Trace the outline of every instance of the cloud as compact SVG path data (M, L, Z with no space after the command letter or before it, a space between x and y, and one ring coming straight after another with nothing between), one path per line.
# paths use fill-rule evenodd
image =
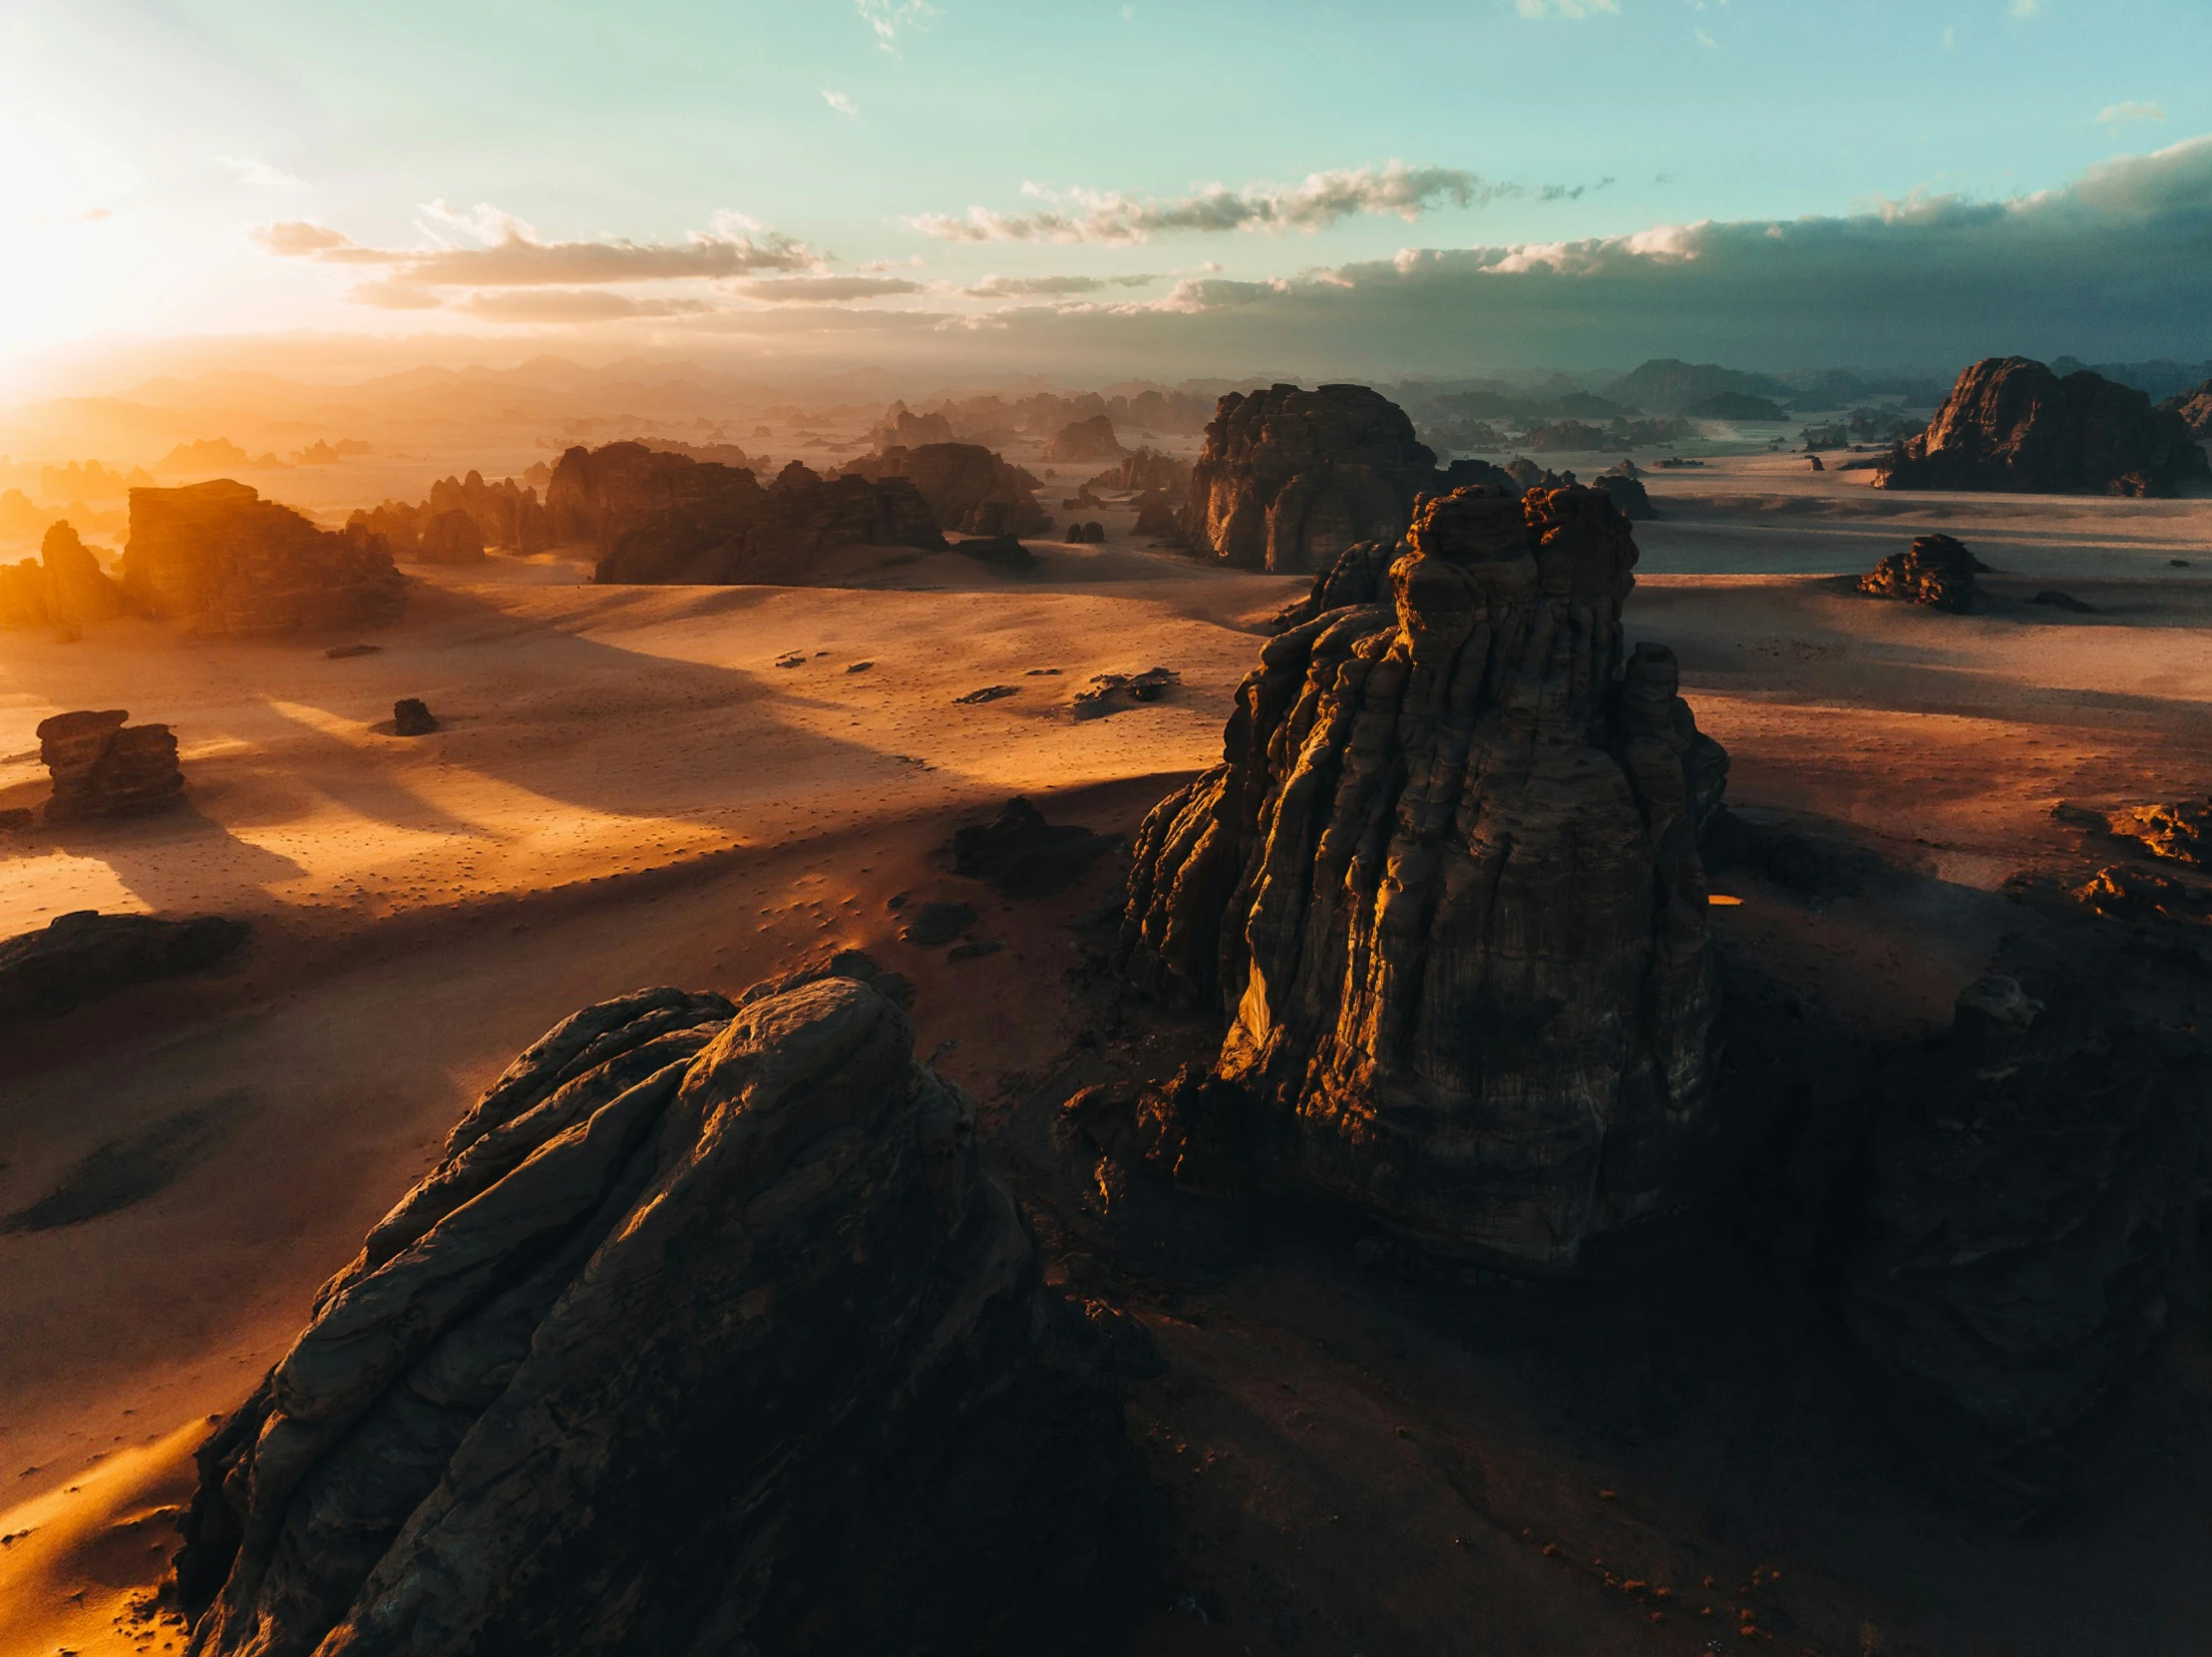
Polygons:
M2159 104L2127 101L2107 106L2092 119L2095 124L2111 128L2142 122L2164 123L2168 113Z
M2042 15L2044 8L2041 0L2012 0L2008 14L2015 19L2029 19Z
M1015 277L992 275L962 290L967 296L985 299L1064 296L1097 292L1116 287L1131 288L1149 285L1160 278L1152 273L1108 277L1065 275Z
M454 308L497 322L551 324L595 322L632 318L700 317L721 308L710 301L693 298L643 298L597 289L533 288L473 293Z
M418 224L434 244L410 249L366 246L327 226L304 220L279 221L250 231L255 243L271 254L337 264L376 264L390 267L389 283L425 287L582 286L671 279L740 277L765 272L816 269L822 261L811 248L777 232L761 233L753 221L734 214L717 214L711 230L690 232L682 243L642 242L621 238L567 241L545 240L531 224L486 203L465 211L438 200L419 208ZM480 245L458 245L453 235L468 236Z
M1496 185L1469 171L1436 167L1409 167L1395 159L1381 169L1361 168L1314 173L1295 186L1249 185L1238 191L1216 184L1167 202L1076 188L1063 194L1030 185L1023 192L1053 202L1053 208L1009 215L973 206L964 217L925 213L906 220L911 227L940 239L965 242L1014 241L1089 242L1123 244L1148 241L1156 234L1179 231L1214 233L1242 229L1318 231L1354 214L1394 214L1410 221L1447 204L1463 207L1484 205L1500 196L1520 194L1517 186Z
M879 47L887 51L896 51L901 30L925 31L933 21L943 15L940 9L922 0L855 0L857 10L876 35Z
M1551 16L1573 19L1580 19L1595 13L1620 14L1619 0L1516 0L1516 9L1522 18L1539 19Z
M852 99L844 92L827 88L822 90L822 96L831 109L848 117L857 117L858 111Z
M236 157L216 157L216 164L232 173L240 182L254 189L269 190L306 189L305 181L257 159Z
M827 275L744 281L736 285L747 297L778 302L834 303L923 291L923 284L907 278L869 275Z
M1708 31L1701 27L1693 27L1693 36L1698 46L1707 49L1717 49L1718 42Z
M347 291L346 298L350 302L382 309L399 310L443 308L444 300L439 294L425 289L387 280L360 283Z

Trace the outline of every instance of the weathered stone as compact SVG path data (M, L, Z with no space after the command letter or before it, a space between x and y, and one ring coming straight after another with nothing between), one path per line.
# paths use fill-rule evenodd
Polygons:
M468 513L455 509L433 514L425 524L415 550L415 557L426 563L453 565L480 563L486 560L487 554L484 534Z
M2212 380L2207 380L2191 391L2179 394L2160 403L2160 410L2178 415L2190 435L2201 442L2212 438Z
M913 1029L898 1006L854 979L761 985L738 1002L655 990L585 1010L524 1053L456 1130L438 1167L371 1232L360 1256L326 1285L293 1348L203 1448L175 1588L194 1625L190 1657L441 1657L523 1651L992 1653L1114 1650L1146 1588L1125 1567L1136 1509L1108 1352L1083 1318L1042 1287L1035 1249L1009 1198L977 1162L973 1103L913 1057Z
M1146 447L1141 447L1128 455L1117 465L1099 473L1087 481L1084 491L1107 490L1137 493L1159 492L1165 496L1180 497L1188 494L1193 468L1191 463Z
M2012 357L1986 359L1966 369L1924 433L1901 441L1874 477L1877 488L2105 493L2132 475L2138 480L2128 492L2172 494L2178 482L2212 476L2212 469L2178 412L2152 408L2146 394L2083 370L2061 379L2038 361Z
M45 813L50 822L133 815L162 809L180 802L184 785L175 736L168 724L128 725L126 710L74 711L49 717L36 727L41 759L49 770L53 791Z
M955 831L951 843L955 873L985 881L1007 896L1026 898L1047 896L1067 889L1114 840L1078 824L1050 824L1031 801L1019 795L1009 801L989 824L964 825Z
M394 705L394 732L401 736L414 736L432 733L440 728L440 723L422 698L400 698Z
M911 448L895 445L874 456L847 463L843 473L876 481L895 476L910 479L927 504L938 528L944 532L983 537L1042 535L1052 522L1034 497L1035 480L987 448L967 443L937 442Z
M131 533L123 558L123 587L129 603L150 616L187 620L196 631L237 636L268 636L296 631L380 623L395 620L404 604L405 586L382 539L362 527L343 534L321 531L295 510L261 500L254 489L228 479L180 488L131 490Z
M2212 797L2126 808L2109 816L2108 827L2114 835L2134 841L2155 856L2199 867L2212 867Z
M1874 571L1859 579L1859 590L1866 594L1963 614L1973 610L1978 594L1975 576L1989 569L1961 543L1948 535L1934 534L1917 537L1905 553L1884 556Z
M93 910L60 915L45 928L0 942L0 1019L28 1014L55 1016L138 983L181 975L210 966L236 951L251 934L248 922L220 917L168 920L146 915L106 915Z
M1108 415L1100 414L1074 421L1061 427L1046 443L1042 457L1047 463L1064 464L1120 460L1125 452L1116 436L1112 420Z
M1240 690L1220 765L1157 806L1137 838L1120 957L1138 985L1190 1006L1219 1005L1232 1023L1214 1072L1253 1098L1255 1158L1267 1179L1347 1202L1427 1247L1571 1268L1594 1238L1696 1196L1720 1173L1710 1092L1714 986L1696 822L1718 799L1726 756L1694 727L1667 650L1647 642L1624 660L1620 618L1637 553L1629 526L1600 491L1564 488L1514 500L1472 488L1426 502L1390 575L1392 605L1334 611L1276 636Z
M1307 596L1283 609L1271 621L1272 630L1279 632L1299 626L1333 611L1349 607L1372 605L1387 597L1388 569L1410 549L1402 542L1367 541L1349 547L1330 565L1316 574Z

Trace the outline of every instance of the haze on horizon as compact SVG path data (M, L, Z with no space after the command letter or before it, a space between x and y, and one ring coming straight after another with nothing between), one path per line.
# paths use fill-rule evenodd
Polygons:
M1477 5L1084 4L1038 13L995 0L824 0L811 4L306 9L249 0L94 0L68 7L0 6L8 95L0 104L0 367L13 401L224 366L314 379L463 361L685 359L775 378L872 366L946 378L1187 376L1272 370L1336 377L1621 366L1666 354L1764 369L1822 365L1950 369L1982 354L2212 357L2212 13L2184 1L1971 0L1935 8L1887 0L1838 15L1772 0L1485 0Z

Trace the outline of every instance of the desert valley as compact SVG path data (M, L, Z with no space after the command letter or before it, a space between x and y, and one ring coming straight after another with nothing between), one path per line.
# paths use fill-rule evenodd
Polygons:
M2212 195L2212 139L2194 139L1986 211L1962 197L1837 216L1441 250L1267 270L1068 274L1044 256L1356 236L1364 219L1571 207L1585 192L1397 164L1166 199L1026 185L1020 213L910 214L899 231L1026 275L837 255L738 214L679 240L553 236L496 209L424 206L404 247L288 204L244 236L262 263L331 278L420 333L226 312L122 349L57 320L0 418L0 1657L1152 1653L2180 1657L2212 1648L2212 347L2184 276ZM838 6L891 78L962 25L957 7ZM1637 11L1525 2L1483 28L1627 33ZM2011 271L1958 298L1941 272Z

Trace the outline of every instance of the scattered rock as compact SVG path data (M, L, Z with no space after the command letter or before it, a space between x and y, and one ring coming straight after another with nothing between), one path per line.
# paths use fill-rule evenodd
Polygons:
M2108 825L2111 834L2137 842L2151 855L2198 867L2212 867L2212 798L2126 808L2109 816Z
M2161 917L2182 921L2204 906L2196 893L2171 877L2115 865L2098 871L2087 883L2071 892L2073 900L2102 914L2129 922Z
M371 643L351 643L328 647L323 652L326 659L347 659L381 652L382 646Z
M1231 1026L1211 1074L1249 1097L1252 1164L1267 1181L1342 1200L1427 1248L1572 1268L1593 1239L1701 1195L1723 1172L1721 1125L1712 1106L1716 981L1696 831L1722 790L1726 755L1695 727L1665 648L1645 642L1625 657L1620 615L1638 553L1628 523L1600 490L1568 488L1515 499L1475 488L1426 501L1390 574L1391 605L1330 613L1272 639L1240 689L1221 764L1155 807L1137 839L1118 960L1137 986L1189 1007L1221 1007Z
M1095 675L1086 689L1077 693L1073 700L1074 711L1077 718L1095 717L1115 711L1123 703L1147 703L1161 700L1168 690L1180 682L1177 670L1156 666L1132 675L1114 673Z
M185 785L178 760L178 741L168 724L128 725L125 709L69 712L48 717L36 727L41 759L49 770L53 791L44 811L49 823L131 815L164 809L180 802Z
M2152 407L2146 394L2084 370L2060 378L2038 361L2010 357L1986 359L1966 369L1924 433L1900 441L1874 480L1880 488L2089 493L2121 492L2171 495L2180 481L2212 476L2212 469L2178 413Z
M1008 897L1033 898L1057 894L1073 884L1096 857L1114 844L1113 837L1099 835L1080 825L1051 825L1031 801L1021 795L1009 800L990 824L963 825L955 831L951 842L954 872L986 882Z
M2094 607L2061 591L2045 590L2035 594L2028 603L2034 605L2057 609L2076 614L2097 614Z
M1022 1653L1117 1650L1133 1606L1147 1603L1141 1475L1132 1475L1108 1344L1042 1284L1036 1250L1013 1204L976 1158L973 1102L914 1057L912 1025L865 983L834 976L742 1000L649 990L583 1011L523 1054L449 1138L445 1158L370 1234L360 1255L322 1290L309 1324L259 1388L204 1445L174 1585L198 1657L319 1650L362 1657L576 1649L636 1654L721 1650Z
M1989 569L1962 544L1948 535L1932 534L1916 538L1905 553L1885 556L1871 573L1859 579L1858 588L1863 593L1962 614L1973 610L1978 594L1975 576Z
M845 670L848 674L864 672L871 670L875 664L872 660L862 660L849 664Z
M954 698L955 704L980 704L1018 694L1019 687L1007 685L989 685Z
M53 1017L131 985L180 975L211 966L236 951L252 932L248 922L218 917L167 920L145 915L105 915L93 910L60 915L45 928L0 942L0 1018L34 1014Z
M421 698L402 698L394 703L394 733L401 736L415 736L432 733L440 728L440 723Z
M977 912L966 904L947 902L929 902L915 910L913 917L899 934L903 941L924 946L936 946L950 943L966 932L979 918Z
M254 489L227 479L179 488L136 488L130 491L130 537L122 560L124 596L137 609L156 618L182 618L198 633L251 637L385 623L396 619L405 603L405 585L382 538L355 527L342 534L320 530L297 511L260 498Z

